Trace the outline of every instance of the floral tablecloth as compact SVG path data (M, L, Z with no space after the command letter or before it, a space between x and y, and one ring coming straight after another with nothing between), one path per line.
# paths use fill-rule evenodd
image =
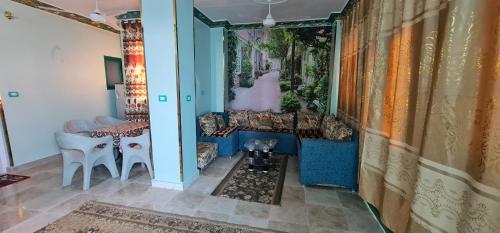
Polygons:
M131 123L127 123L111 127L103 128L102 128L95 130L90 133L90 137L104 137L109 135L113 136L113 143L114 147L119 147L120 143L120 138L123 137L134 137L138 136L142 134L144 129L148 129L149 127L149 123L141 122L140 123L130 122Z

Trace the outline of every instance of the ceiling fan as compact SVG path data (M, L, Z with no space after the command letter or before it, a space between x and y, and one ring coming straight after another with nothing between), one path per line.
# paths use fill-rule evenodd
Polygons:
M265 19L264 18L262 22L265 28L266 27L272 27L276 25L276 21L273 17L271 13L271 5L275 4L279 4L287 1L289 0L268 0L264 2L263 0L256 0L255 2L262 4L267 4L268 6L268 14Z
M107 17L112 16L114 16L122 14L133 10L115 10L108 12L102 12L99 7L99 0L95 0L95 10L86 17L95 22L102 23L106 23ZM68 12L67 10L61 9L56 7L48 6L41 6L37 7L39 8L54 12Z

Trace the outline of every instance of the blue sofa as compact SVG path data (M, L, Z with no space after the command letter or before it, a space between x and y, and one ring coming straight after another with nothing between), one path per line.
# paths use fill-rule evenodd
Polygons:
M300 182L305 185L310 185L331 184L348 188L357 192L358 158L359 132L354 131L350 141L336 141L321 139L299 138L297 142L299 160Z
M299 160L300 182L305 185L334 185L352 189L353 191L357 191L358 157L359 133L354 131L350 141L337 141L324 139L300 137L294 133L272 132L266 132L243 129L239 129L223 137L205 136L201 136L201 127L197 123L197 129L198 141L203 142L213 142L218 144L218 156L231 156L240 151L245 151L244 144L251 139L276 138L278 142L273 151L280 153L299 156ZM213 114L218 114L223 115L226 124L229 120L228 113L213 112Z
M198 122L197 125L197 142L210 142L218 144L218 155L225 157L230 157L234 155L238 152L239 148L239 134L238 130L231 133L224 137L220 137L204 136L201 135L201 128ZM227 113L214 112L213 114L223 115L225 122L228 122L228 117Z

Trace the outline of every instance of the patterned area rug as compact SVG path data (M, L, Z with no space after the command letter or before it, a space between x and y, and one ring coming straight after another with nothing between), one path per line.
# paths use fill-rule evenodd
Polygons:
M273 165L267 173L260 171L250 171L248 168L248 154L247 154L241 158L241 159L218 186L212 194L212 195L247 201L269 204L279 205L280 204L283 185L286 172L286 168L288 156L284 155L279 155L273 158Z
M11 184L16 183L23 180L30 178L29 176L25 176L8 174L3 174L5 175L0 175L0 188Z
M76 210L58 220L39 230L37 232L41 233L48 232L80 232L84 233L119 232L123 233L142 232L167 232L171 233L184 232L196 233L201 232L242 233L252 233L275 232L275 231L260 229L237 225L203 219L163 213L135 208L97 202L92 202L86 203Z

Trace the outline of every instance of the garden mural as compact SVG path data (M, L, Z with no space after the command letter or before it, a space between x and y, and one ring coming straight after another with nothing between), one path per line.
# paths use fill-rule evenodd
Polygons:
M243 30L229 31L227 36L228 42L228 77L226 109L283 112L307 111L320 112L326 112L328 104L329 82L329 69L332 32L331 27L308 27L304 28L247 29Z

